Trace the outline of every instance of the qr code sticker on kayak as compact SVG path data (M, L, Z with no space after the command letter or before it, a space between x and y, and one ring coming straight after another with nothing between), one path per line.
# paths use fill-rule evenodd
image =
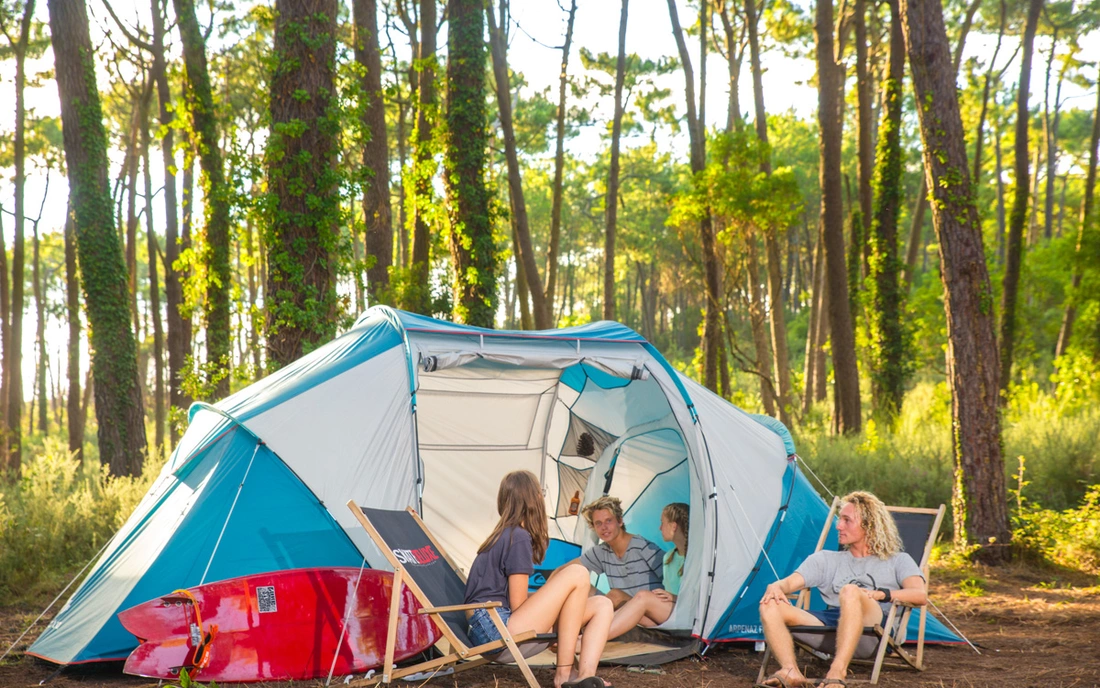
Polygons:
M257 593L258 607L260 613L277 612L277 606L274 586L258 586L256 589Z

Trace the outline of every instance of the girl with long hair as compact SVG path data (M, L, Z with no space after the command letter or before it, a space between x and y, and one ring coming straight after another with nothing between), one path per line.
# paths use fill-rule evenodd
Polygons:
M557 664L554 681L555 688L610 688L603 680L594 675L607 638L614 610L610 599L601 596L589 597L590 579L588 570L580 564L570 564L557 571L534 593L528 595L528 576L534 572L533 564L542 560L548 545L547 517L542 493L535 475L528 471L516 471L504 476L498 489L497 508L500 519L492 532L479 549L468 576L465 603L470 604L491 601L501 602L499 613L512 635L527 632L545 633L557 627ZM500 637L487 611L482 609L468 613L471 640L477 645L494 641ZM575 658L581 629L585 632L578 662Z
M689 507L684 503L670 503L662 510L660 531L665 542L672 542L674 546L664 558L663 589L645 590L638 592L615 612L608 637L613 638L620 636L639 624L646 627L658 626L670 617L679 593L686 555L688 535Z

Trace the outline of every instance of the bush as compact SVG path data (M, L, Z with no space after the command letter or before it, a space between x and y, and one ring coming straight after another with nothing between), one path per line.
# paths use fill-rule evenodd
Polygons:
M82 463L70 456L60 439L49 438L44 441L41 451L24 465L22 478L17 482L0 483L0 593L9 599L33 596L41 586L57 590L60 579L86 563L123 524L147 490L161 467L154 461L148 461L142 478L110 477L106 467L89 461Z

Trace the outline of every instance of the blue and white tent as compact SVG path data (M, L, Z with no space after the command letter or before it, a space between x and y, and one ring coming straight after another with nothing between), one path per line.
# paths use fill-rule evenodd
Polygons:
M657 542L660 507L679 500L691 504L689 549L679 603L664 628L688 632L707 643L761 638L756 606L765 585L790 572L813 548L829 509L800 472L790 436L779 423L756 420L675 371L649 343L627 327L609 321L545 332L485 331L377 306L365 313L351 330L283 369L212 406L197 403L191 410L190 426L155 483L75 593L27 653L61 664L124 659L137 644L116 619L117 612L176 589L241 575L299 567L385 565L345 505L349 499L378 508L415 507L461 567L467 567L495 520L495 495L500 478L509 471L526 468L542 478L553 536L585 546L595 540L568 507L579 489L585 502L607 492L623 499L627 529Z

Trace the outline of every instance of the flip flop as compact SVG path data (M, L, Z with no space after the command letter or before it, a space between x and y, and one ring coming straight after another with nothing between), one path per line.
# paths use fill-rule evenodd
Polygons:
M753 688L795 688L784 677L778 674L774 674L763 681L754 684Z
M836 678L824 678L814 684L812 684L819 688L823 688L827 686L839 686L842 688L846 688L848 684L844 679Z
M597 676L592 676L574 681L563 682L560 688L614 688L612 684L607 683L602 679Z

